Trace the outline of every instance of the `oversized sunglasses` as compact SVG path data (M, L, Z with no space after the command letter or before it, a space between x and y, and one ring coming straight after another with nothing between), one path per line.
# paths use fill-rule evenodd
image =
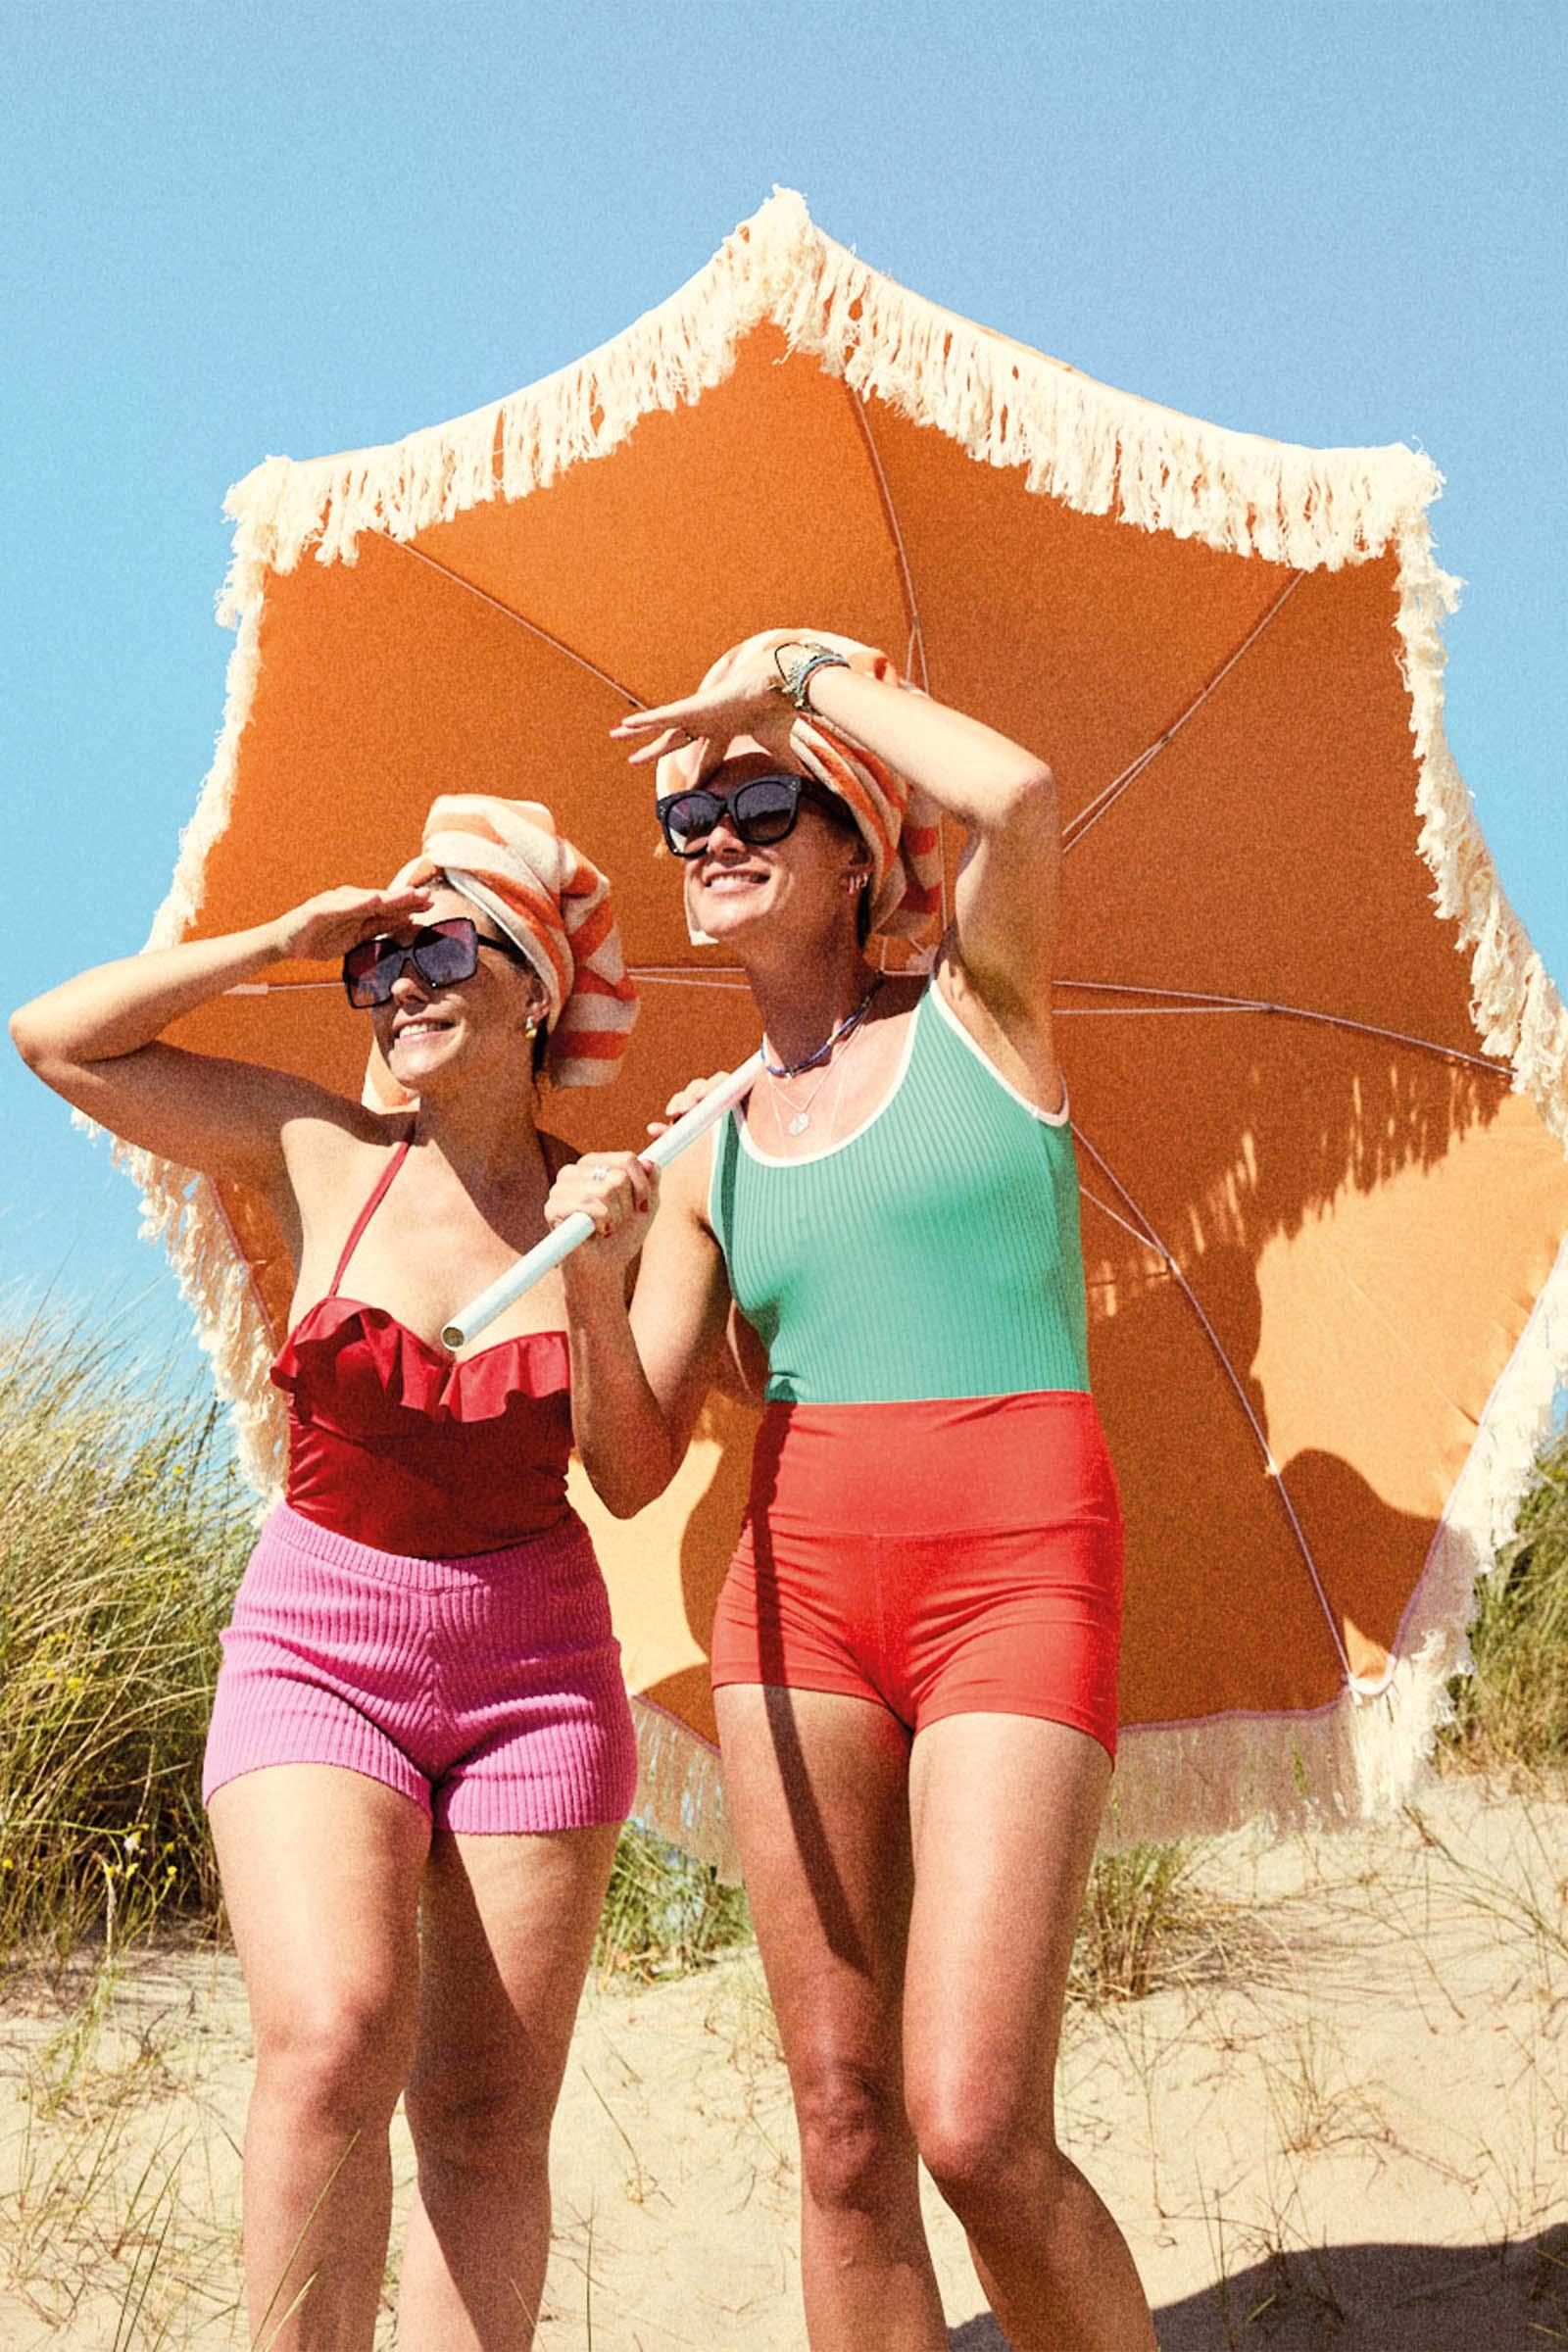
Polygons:
M512 940L479 934L471 918L454 917L416 928L406 942L381 934L359 942L342 959L342 979L351 1005L364 1010L388 1004L400 975L410 965L426 987L437 989L469 979L477 969L479 947L492 948L531 971L531 961Z
M796 826L802 802L808 802L842 826L853 827L854 820L845 805L811 780L794 772L776 772L748 779L725 796L702 786L659 799L655 808L667 846L678 858L698 857L721 818L747 846L771 846L785 839Z

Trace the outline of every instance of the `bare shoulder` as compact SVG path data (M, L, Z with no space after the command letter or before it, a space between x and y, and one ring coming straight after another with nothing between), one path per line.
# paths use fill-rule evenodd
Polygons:
M292 1104L280 1127L282 1159L289 1189L307 1220L315 1209L325 1207L329 1213L340 1192L371 1169L393 1146L409 1137L412 1122L408 1111L378 1112L322 1089L311 1089Z
M1062 1100L1063 1081L1055 1046L1051 985L1045 979L1029 998L988 988L965 964L951 931L944 942L929 985L941 1007L963 1031L1005 1082L1043 1111L1054 1113Z

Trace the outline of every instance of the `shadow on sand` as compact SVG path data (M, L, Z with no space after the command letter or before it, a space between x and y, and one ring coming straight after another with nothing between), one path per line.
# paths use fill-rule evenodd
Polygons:
M1568 2343L1568 2224L1506 2248L1476 2245L1448 2248L1394 2243L1349 2245L1278 2256L1235 2274L1220 2284L1154 2313L1160 2352L1237 2352L1266 2345L1274 2352L1300 2352L1331 2343L1341 2352L1523 2352L1524 2346ZM996 2321L981 2315L950 2332L950 2352L1009 2352Z

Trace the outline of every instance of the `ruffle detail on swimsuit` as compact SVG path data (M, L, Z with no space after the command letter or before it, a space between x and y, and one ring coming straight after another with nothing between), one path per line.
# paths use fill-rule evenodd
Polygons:
M503 1417L517 1398L541 1399L569 1390L569 1359L565 1334L555 1330L513 1337L456 1362L386 1310L339 1296L322 1299L307 1313L281 1348L270 1373L274 1385L294 1399L297 1413L314 1424L354 1438L390 1433L411 1410L427 1423L466 1426Z

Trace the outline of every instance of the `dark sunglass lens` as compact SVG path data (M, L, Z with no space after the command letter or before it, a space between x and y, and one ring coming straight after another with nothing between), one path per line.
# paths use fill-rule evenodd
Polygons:
M429 987L442 987L472 976L476 968L476 934L474 926L466 918L452 918L447 922L428 927L417 934L414 947L415 968Z
M742 841L760 846L768 846L784 838L794 826L801 791L793 779L782 777L763 777L739 787L728 804L731 820Z
M387 1001L403 953L395 943L382 935L358 943L343 958L343 974L352 1005L367 1009Z
M705 791L693 791L675 797L663 805L661 811L668 841L678 855L684 855L692 845L705 840L711 832L724 810L724 803L714 794Z

